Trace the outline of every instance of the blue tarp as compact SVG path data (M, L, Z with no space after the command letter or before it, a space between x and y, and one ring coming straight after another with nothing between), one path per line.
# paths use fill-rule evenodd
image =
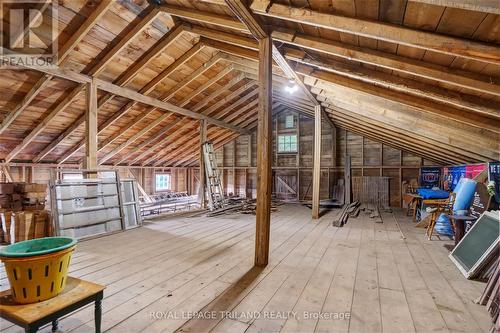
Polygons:
M430 189L420 188L418 190L417 188L417 193L424 199L445 199L449 197L449 193L447 191L441 190L434 190Z

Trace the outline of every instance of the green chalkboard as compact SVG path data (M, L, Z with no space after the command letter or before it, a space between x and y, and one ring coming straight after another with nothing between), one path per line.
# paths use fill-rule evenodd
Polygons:
M472 277L483 261L491 255L497 255L498 247L500 238L499 234L500 230L500 221L499 219L500 211L490 211L483 214L472 227L466 235L460 241L451 253L449 257L457 266L464 275L468 278Z

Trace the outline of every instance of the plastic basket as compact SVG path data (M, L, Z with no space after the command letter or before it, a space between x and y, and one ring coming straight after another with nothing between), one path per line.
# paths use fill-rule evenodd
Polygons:
M56 296L64 290L71 257L76 245L76 240L68 237L49 237L21 242L11 245L3 249L0 253L0 259L4 262L9 282L11 286L12 296L15 301L22 304L33 303L49 299Z

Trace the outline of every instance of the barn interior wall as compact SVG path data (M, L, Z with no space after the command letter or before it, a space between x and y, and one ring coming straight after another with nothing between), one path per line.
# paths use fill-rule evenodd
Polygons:
M322 200L331 197L333 188L344 175L344 163L346 154L351 156L351 170L352 176L385 176L390 177L390 199L391 205L397 207L401 206L401 182L418 178L419 168L423 165L434 165L436 164L415 155L369 139L342 129L333 129L324 121L322 127L321 184L320 195ZM276 198L288 200L312 200L312 174L314 123L312 118L291 110L286 110L274 116L273 123L273 192ZM216 154L218 165L221 170L224 190L227 195L233 195L256 198L256 132L250 136L243 135L228 143L216 150ZM277 135L296 134L298 138L298 153L278 153ZM286 115L294 115L294 121L293 128L286 128ZM196 178L190 178L194 182L192 188L197 188ZM197 168L192 171L198 175Z
M320 196L322 200L331 197L333 188L344 175L344 163L346 154L351 157L351 176L390 176L390 198L391 206L401 206L401 182L418 178L419 166L435 164L415 155L369 139L342 129L333 129L323 121L322 130L321 181ZM291 110L285 110L273 117L273 192L276 198L293 201L312 199L312 177L314 122L312 118ZM249 135L243 135L216 149L216 159L220 169L225 194L251 198L255 198L257 181L256 168L256 131ZM197 194L199 167L177 168L119 167L121 178L135 178L147 194L156 194L155 181L155 173L171 173L171 191ZM13 181L49 183L51 171L55 166L13 164L8 166ZM297 152L287 153L278 152L277 137L281 135L297 135L298 141ZM293 127L287 128L285 118L290 115L294 116ZM0 180L6 181L5 176Z

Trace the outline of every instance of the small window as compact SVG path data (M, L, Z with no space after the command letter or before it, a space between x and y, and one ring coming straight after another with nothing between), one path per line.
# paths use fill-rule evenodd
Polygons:
M290 128L294 128L294 115L286 115L285 122L285 128L289 129Z
M297 152L297 135L279 135L278 138L278 152Z
M166 191L171 189L171 175L167 173L163 173L161 174L156 174L156 191Z

